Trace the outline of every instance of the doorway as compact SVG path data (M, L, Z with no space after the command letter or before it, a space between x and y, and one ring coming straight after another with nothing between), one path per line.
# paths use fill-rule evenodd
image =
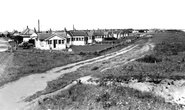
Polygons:
M54 40L54 41L53 45L54 43L53 48L56 48L57 40Z

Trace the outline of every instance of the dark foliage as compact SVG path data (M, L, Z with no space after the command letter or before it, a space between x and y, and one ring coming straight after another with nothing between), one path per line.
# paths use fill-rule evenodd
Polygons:
M96 66L94 67L90 70L94 70L92 71L97 70L100 68Z
M135 61L148 63L153 63L162 62L162 59L158 58L154 57L156 56L150 55L146 55L145 57L138 59Z
M112 100L111 97L111 95L107 92L106 92L102 94L94 100L97 100L95 101L99 103L100 101L102 104L104 109L111 108L109 107L116 106L116 100Z
M116 38L112 37L110 38L104 38L104 40L118 40Z

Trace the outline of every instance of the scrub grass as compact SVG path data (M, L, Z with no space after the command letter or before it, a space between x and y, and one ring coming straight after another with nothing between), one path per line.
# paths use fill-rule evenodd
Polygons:
M146 78L150 78L153 83L158 84L163 79L172 79L177 80L185 78L184 72L185 72L185 51L184 47L185 47L184 42L185 34L182 32L161 32L154 34L150 41L156 45L153 51L148 55L133 62L129 63L126 65L121 65L118 67L109 69L109 70L100 73L97 66L90 68L91 72L86 71L95 77L99 77L101 82L100 86L84 85L76 85L66 91L62 92L54 97L42 102L39 107L44 107L56 110L65 109L63 110L72 109L79 109L79 110L83 109L87 110L92 109L98 110L100 109L113 110L117 109L132 110L179 110L181 106L172 104L165 102L164 98L154 96L150 93L145 92L141 92L130 88L118 86L119 85L108 86L104 84L106 81L105 79L118 82L127 81L131 78L137 79L141 82L145 81ZM53 87L60 88L61 84L64 84L63 80L68 77L70 80L80 78L78 77L84 76L83 72L76 72L76 74L72 73L66 74L62 77L54 81L48 82L49 87L47 89L51 91ZM52 86L56 84L58 86Z
M130 88L118 86L98 86L88 85L78 84L65 91L63 91L53 97L49 97L42 100L39 104L35 110L43 110L47 109L58 110L73 110L71 109L80 110L121 110L119 109L126 110L176 110L180 108L178 105L173 105L165 102L163 98L154 96L150 93L145 92L141 92Z
M122 43L113 48L109 45L109 49L104 49L104 46L100 49L103 49L103 51L99 52L95 51L100 48L96 48L90 53L78 53L62 51L57 51L39 50L35 49L31 48L32 49L26 49L18 48L17 50L13 51L13 60L12 64L13 64L9 69L8 67L8 72L7 74L8 78L0 82L0 86L2 86L7 83L10 82L17 80L22 77L33 74L37 74L45 72L53 68L62 66L68 64L84 60L91 58L98 57L96 56L107 54L119 50L128 45L127 43ZM86 47L85 45L83 48ZM107 45L105 46L106 48L107 46Z
M7 76L8 74L9 78L0 83L0 87L1 86L9 82L15 81L16 80L22 77L33 74L37 74L42 73L55 67L57 67L65 65L71 63L76 62L90 58L95 57L91 55L82 56L82 55L67 53L62 52L58 51L48 52L50 51L34 50L25 50L23 51L15 51L13 54L13 63L12 61L13 66L9 67L8 70Z

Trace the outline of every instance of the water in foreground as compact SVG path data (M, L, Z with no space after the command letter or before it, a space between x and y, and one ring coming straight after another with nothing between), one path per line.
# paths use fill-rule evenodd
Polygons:
M56 68L41 74L35 74L25 77L22 78L14 82L7 84L0 88L0 110L18 110L22 108L28 104L29 103L24 102L23 100L27 97L31 95L32 95L38 91L45 89L46 85L47 87L47 82L55 79L65 73L67 73L72 72L81 67L86 65L94 63L100 61L106 60L117 56L125 53L131 50L136 47L138 46L136 45L131 45L119 51L109 54L98 57L84 61L79 62ZM66 68L68 69L63 69Z

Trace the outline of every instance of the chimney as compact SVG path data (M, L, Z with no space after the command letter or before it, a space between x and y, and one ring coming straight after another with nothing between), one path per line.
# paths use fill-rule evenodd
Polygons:
M34 33L37 33L35 26L34 28Z
M67 30L68 29L64 28L64 32L67 32Z
M40 20L38 20L38 34L40 31Z
M73 31L75 31L76 30L74 26L74 23L73 25Z

